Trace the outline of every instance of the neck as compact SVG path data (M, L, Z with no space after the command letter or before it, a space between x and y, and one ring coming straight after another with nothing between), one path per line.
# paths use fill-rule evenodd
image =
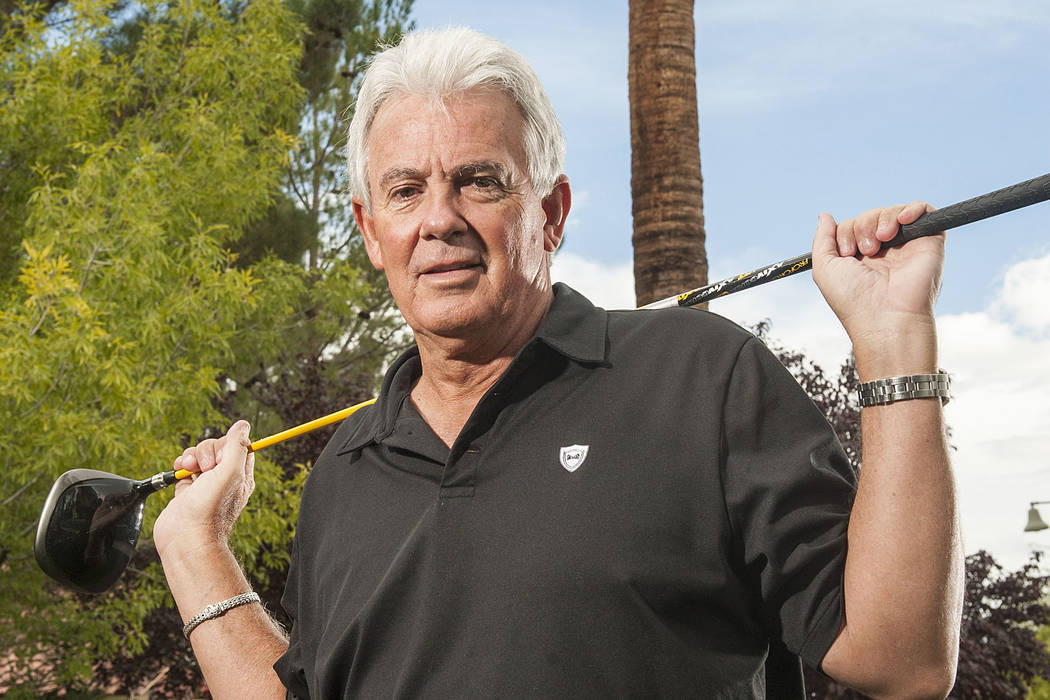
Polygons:
M411 399L424 419L448 447L452 445L479 401L504 373L518 353L535 333L553 299L553 294L548 288L545 299L525 309L517 322L503 323L498 327L473 333L468 337L449 338L415 334L420 355L422 374L411 392Z

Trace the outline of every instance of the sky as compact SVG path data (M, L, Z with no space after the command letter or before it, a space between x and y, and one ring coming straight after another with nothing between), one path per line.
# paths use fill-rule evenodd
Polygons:
M825 210L842 220L869 208L921 199L940 207L1050 172L1050 4L1040 0L833 1L829 0L695 0L696 44L705 223L711 282L810 250L817 215ZM1050 551L1050 532L1023 533L1029 502L1050 498L1050 202L948 232L947 264L937 309L941 364L952 373L954 399L947 407L966 553L986 549L1009 569L1019 567L1033 551ZM413 15L417 27L469 26L504 41L528 59L544 83L565 130L573 204L564 245L554 261L554 274L606 308L633 308L630 194L630 136L627 88L628 0L492 0L482 3L453 0L416 0ZM710 309L748 327L768 318L776 341L805 353L826 368L835 369L850 350L848 340L807 273L712 302Z

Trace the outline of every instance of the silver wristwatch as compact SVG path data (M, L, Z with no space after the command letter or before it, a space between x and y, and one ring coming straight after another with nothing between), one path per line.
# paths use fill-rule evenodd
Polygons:
M892 377L861 383L858 389L858 397L862 407L887 404L895 401L919 398L939 398L943 404L947 404L950 398L951 380L950 375L944 371L932 374L921 374Z

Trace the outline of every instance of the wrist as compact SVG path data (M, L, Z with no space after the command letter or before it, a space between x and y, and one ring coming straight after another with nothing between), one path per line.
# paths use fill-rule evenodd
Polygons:
M207 541L197 543L187 542L174 544L160 553L161 562L168 585L184 623L208 605L251 590L249 585L232 550L224 543Z
M235 559L227 541L216 538L212 533L184 531L163 546L157 545L157 551L165 570L169 568L187 570L201 569L212 563L229 559Z
M931 317L928 321L903 324L897 326L889 325L851 336L859 381L866 382L896 376L937 372L938 354L936 330L934 321Z

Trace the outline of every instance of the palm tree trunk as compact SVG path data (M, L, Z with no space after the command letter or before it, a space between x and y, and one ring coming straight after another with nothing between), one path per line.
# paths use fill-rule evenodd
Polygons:
M629 91L632 158L632 199L635 290L637 303L641 305L708 283L700 165L695 62L695 29L693 19L693 0L629 0Z

